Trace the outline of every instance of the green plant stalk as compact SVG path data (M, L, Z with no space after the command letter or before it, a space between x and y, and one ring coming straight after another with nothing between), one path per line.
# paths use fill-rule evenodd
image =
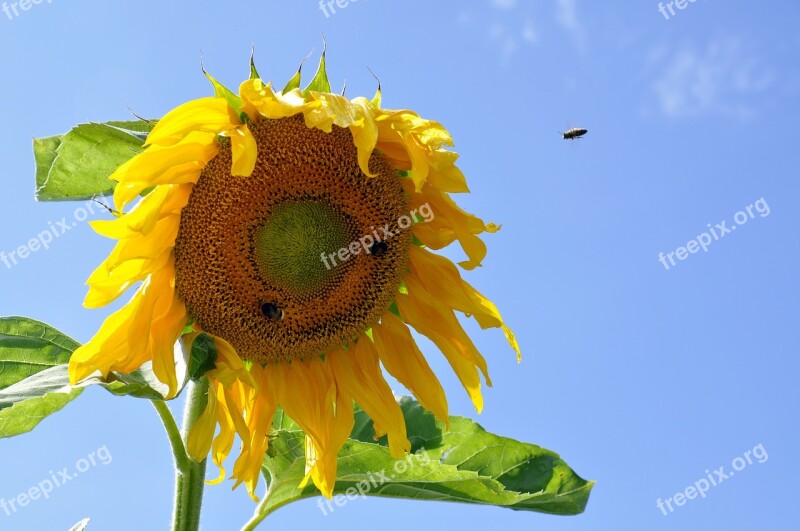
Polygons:
M173 516L172 531L199 531L203 492L205 483L206 459L198 463L190 458L186 449L189 430L201 415L207 405L208 381L205 377L199 383L191 382L186 387L187 395L184 413L182 430L179 431L173 416L164 401L152 401L161 419L169 438L175 460L176 480Z

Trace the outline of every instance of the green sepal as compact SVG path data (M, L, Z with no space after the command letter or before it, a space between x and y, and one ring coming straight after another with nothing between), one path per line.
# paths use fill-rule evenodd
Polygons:
M261 78L256 68L254 61L254 47L251 51L250 62L250 79L259 79Z
M389 306L388 310L397 317L402 319L402 317L400 313L399 308L396 302L392 301Z
M295 89L299 88L301 81L301 74L303 63L305 62L305 58L301 63L297 71L291 79L287 83L282 90L282 93L285 94Z
M214 338L207 333L200 333L194 340L191 346L190 353L189 374L192 380L197 381L208 371L215 369L218 356L218 351L216 347Z
M294 76L289 80L282 90L283 95L284 94L299 87L301 82L301 74L302 64L301 64Z
M411 243L416 246L421 248L425 248L428 246L423 242L416 236L412 233L411 238Z
M373 97L370 101L371 106L374 108L379 109L381 108L382 98L382 93L381 89L380 84L379 85L374 96Z
M240 116L243 114L241 110L243 103L242 99L236 94L219 82L207 72L201 62L201 68L203 73L211 83L214 88L215 96L220 98L224 98L232 109Z
M371 69L368 69L370 73L376 80L378 84L375 95L373 97L370 101L371 106L376 109L380 109L382 102L382 91L380 79L375 74Z
M302 91L304 96L307 96L311 91L331 93L331 87L327 74L326 61L326 45L325 45L321 56L317 72L312 80Z

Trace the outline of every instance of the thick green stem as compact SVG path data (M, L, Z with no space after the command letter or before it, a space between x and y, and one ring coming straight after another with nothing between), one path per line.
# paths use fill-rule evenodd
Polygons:
M198 463L189 457L186 451L189 430L201 415L207 405L208 381L205 377L198 383L191 382L186 386L187 396L184 413L181 443L183 454L186 458L180 465L176 457L176 479L175 500L172 531L199 531L203 492L205 481L206 459Z

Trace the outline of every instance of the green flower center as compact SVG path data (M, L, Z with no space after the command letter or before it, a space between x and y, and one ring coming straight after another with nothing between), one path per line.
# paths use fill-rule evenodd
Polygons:
M322 289L335 279L336 273L327 261L328 266L322 257L337 253L339 249L347 247L353 238L349 229L355 225L352 221L323 202L309 200L286 202L276 207L262 225L255 230L254 238L256 259L264 275L281 288L301 293Z

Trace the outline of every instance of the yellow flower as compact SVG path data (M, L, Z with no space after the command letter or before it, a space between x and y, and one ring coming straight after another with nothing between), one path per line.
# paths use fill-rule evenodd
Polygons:
M486 362L457 320L456 311L475 318L482 328L500 327L519 355L518 345L494 305L463 279L454 263L433 252L457 241L467 256L459 265L468 270L479 266L487 251L478 234L499 229L460 209L449 194L468 191L462 172L456 167L450 134L439 124L406 110L385 110L366 98L349 99L329 92L291 88L279 91L255 77L241 84L238 96L217 86L217 96L190 101L167 113L150 132L144 150L113 173L115 207L121 212L139 197L135 205L117 219L92 223L96 232L119 241L109 256L90 276L86 307L103 307L137 284L136 293L123 308L109 316L93 339L73 353L69 369L72 383L114 371L129 373L150 360L157 377L168 386L170 398L178 392L174 348L189 322L195 331L181 338L189 348L201 331L213 338L218 354L214 368L205 373L210 382L207 408L189 432L188 451L196 461L209 454L221 470L238 434L242 446L232 474L237 484L244 483L254 498L272 419L279 405L306 433L306 477L330 498L336 478L336 456L352 429L354 400L373 418L377 437L387 435L392 456L399 457L410 450L403 415L382 372L382 367L413 392L423 406L447 423L448 409L444 391L413 339L409 326L432 341L446 357L478 410L482 410L481 374L490 386Z

